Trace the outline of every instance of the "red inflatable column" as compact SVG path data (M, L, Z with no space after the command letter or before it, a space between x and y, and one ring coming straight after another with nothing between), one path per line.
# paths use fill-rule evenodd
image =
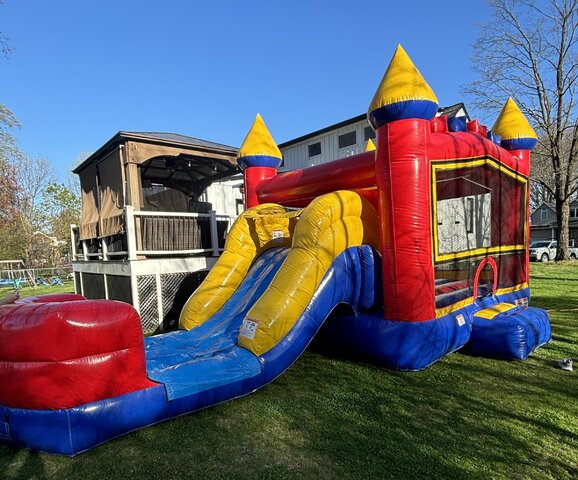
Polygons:
M244 181L245 203L245 209L247 209L259 205L260 202L257 193L257 187L261 181L275 176L277 172L276 168L268 167L249 167L244 170Z
M379 212L381 224L381 245L385 318L389 320L406 321L427 321L435 318L435 306L434 273L432 255L431 212L431 175L427 150L430 134L430 121L421 119L405 119L382 125L377 131L376 178L379 191Z
M501 137L501 146L505 149L518 160L518 171L529 179L530 171L530 153L537 142L537 135L521 111L512 98L509 98L506 102L495 123L492 129L493 133ZM529 206L529 183L526 201L525 236L526 256L525 261L526 273L525 271L526 282L529 282L529 258L530 228L529 221L530 217Z
M528 180L526 200L526 209L524 222L525 228L525 239L524 239L526 248L525 259L525 282L529 284L530 262L529 256L530 234L530 184ZM518 161L518 171L529 179L530 173L530 164L531 150L510 150L510 152Z
M530 278L530 269L529 246L531 242L530 233L530 191L531 185L528 179L527 195L526 200L527 204L525 221L526 235L525 241L526 249L526 283L529 284ZM512 152L511 153L519 158L524 164L523 173L530 179L530 168L531 162L529 149L524 151Z
M438 106L437 97L402 47L398 47L368 108L368 119L377 132L376 169L381 236L381 248L383 272L384 314L386 320L416 322L435 319L435 299L431 223L431 178L428 148L431 132L430 122L435 116Z

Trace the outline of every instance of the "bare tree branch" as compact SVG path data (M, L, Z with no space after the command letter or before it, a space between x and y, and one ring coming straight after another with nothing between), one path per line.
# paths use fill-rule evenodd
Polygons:
M10 39L1 33L0 34L0 50L6 58L9 57L12 52L12 48L10 47L9 42ZM0 5L2 5L3 1L4 0L0 0Z
M475 107L487 114L497 114L507 96L511 96L534 126L539 136L539 142L534 152L532 162L532 184L536 192L533 202L549 198L557 207L559 258L565 258L568 254L568 237L569 203L578 190L578 106L576 102L578 85L578 0L550 0L546 2L537 2L530 0L490 0L493 15L490 21L479 26L479 35L473 46L473 69L478 75L478 79L463 89Z

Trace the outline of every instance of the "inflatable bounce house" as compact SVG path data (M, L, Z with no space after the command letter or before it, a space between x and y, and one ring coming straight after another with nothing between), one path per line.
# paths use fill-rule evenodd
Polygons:
M551 338L547 312L529 306L528 214L530 151L536 142L536 135L514 102L509 99L491 131L477 121L467 122L462 118L435 117L438 99L402 48L398 48L368 109L368 117L377 133L375 148L354 156L300 170L277 174L282 155L259 115L240 149L238 161L244 171L246 209L228 233L225 251L202 284L187 302L180 316L180 330L143 339L139 318L131 305L108 300L85 300L77 295L40 297L0 308L0 439L7 444L37 450L72 455L136 429L247 394L269 383L292 365L316 335L344 355L349 354L394 370L419 371L459 348L472 355L512 360L524 358Z

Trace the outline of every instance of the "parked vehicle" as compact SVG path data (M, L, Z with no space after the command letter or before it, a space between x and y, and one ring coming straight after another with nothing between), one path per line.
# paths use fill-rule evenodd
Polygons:
M536 241L531 243L529 249L529 256L531 261L536 261L547 262L555 259L557 250L557 240L547 240L545 241ZM578 248L574 247L574 241L570 239L570 257L572 260L576 260L578 256Z

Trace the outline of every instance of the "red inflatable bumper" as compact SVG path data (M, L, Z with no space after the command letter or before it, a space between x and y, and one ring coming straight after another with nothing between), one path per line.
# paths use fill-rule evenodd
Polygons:
M78 294L72 293L56 293L50 294L27 297L18 299L15 303L17 304L38 303L61 302L83 300L87 299L83 296Z
M121 302L100 300L65 301L60 303L37 301L0 307L0 404L8 407L32 409L62 409L116 396L156 385L147 379L143 337L139 316L132 306Z

